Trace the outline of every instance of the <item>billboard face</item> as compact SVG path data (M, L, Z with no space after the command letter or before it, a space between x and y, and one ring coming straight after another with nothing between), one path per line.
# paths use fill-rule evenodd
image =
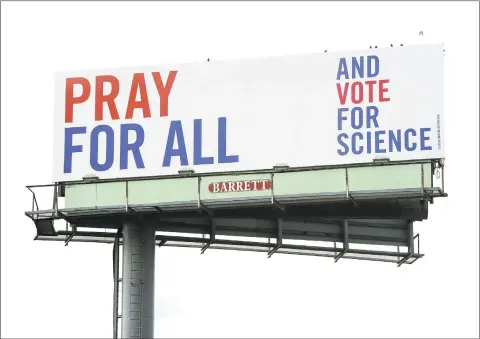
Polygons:
M54 182L78 180L92 173L102 179L170 175L187 168L199 173L270 169L277 164L287 164L291 167L334 165L371 162L378 157L388 157L392 161L443 158L443 45L437 44L357 51L184 64L57 73L55 95Z

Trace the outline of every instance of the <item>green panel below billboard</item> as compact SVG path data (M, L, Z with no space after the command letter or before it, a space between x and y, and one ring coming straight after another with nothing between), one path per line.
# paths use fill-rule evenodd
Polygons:
M344 192L346 189L346 180L345 169L332 169L330 170L320 170L299 172L277 173L274 176L274 195L277 196L306 195L335 193Z
M96 184L82 184L80 185L67 186L65 189L65 208L74 208L95 207L97 198L96 191Z
M128 202L132 205L153 204L157 204L161 205L171 203L181 203L194 201L198 201L198 178L176 178L174 179L146 180L138 181L130 181L128 184Z
M424 179L423 187L432 187L431 164L409 164L411 165L379 166L348 168L348 175L349 189L351 192L358 191L380 191L422 188L422 165L424 172Z
M96 198L96 207L117 206L125 206L126 202L126 182L114 182L112 183L108 183L96 184L97 195Z
M354 195L355 192L385 192L407 190L415 190L419 192L424 188L432 188L432 165L428 163L419 164L370 166L332 169L233 175L224 175L197 177L181 177L175 178L94 183L67 186L65 193L65 208L76 208L116 206L154 205L165 206L183 204L196 206L199 200L208 202L217 201L230 202L243 200L268 201L272 198L327 196L336 195L340 197L346 196L348 183L348 191Z

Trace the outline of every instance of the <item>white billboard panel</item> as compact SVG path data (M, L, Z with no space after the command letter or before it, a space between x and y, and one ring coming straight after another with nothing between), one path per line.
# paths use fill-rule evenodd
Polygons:
M443 158L443 45L436 44L357 51L183 64L56 73L55 97L54 168L53 178L55 182L78 180L92 173L102 179L170 175L188 167L198 173L270 169L277 164L287 164L291 167L334 165L371 162L377 157L388 157L392 161Z

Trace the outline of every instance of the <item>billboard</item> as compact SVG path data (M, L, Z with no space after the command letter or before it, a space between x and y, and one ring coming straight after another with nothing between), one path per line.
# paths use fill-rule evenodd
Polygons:
M54 151L53 182L81 180L84 176L94 174L102 179L172 175L183 169L192 169L197 173L207 173L269 169L278 164L287 164L291 167L302 167L373 162L376 157L387 157L392 161L443 158L443 44L432 44L356 51L182 64L65 72L56 73L55 82Z

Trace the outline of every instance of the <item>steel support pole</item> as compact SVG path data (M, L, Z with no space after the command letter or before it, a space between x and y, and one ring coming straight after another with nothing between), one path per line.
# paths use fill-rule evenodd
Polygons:
M125 223L123 231L123 258L122 299L122 338L154 338L154 284L155 262L155 230L140 224Z
M120 260L119 259L120 247L119 245L120 241L119 234L117 234L114 244L113 253L113 269L114 283L113 318L113 339L119 339L119 325L118 327L119 321L119 298L120 276L119 278L120 273L119 264Z

